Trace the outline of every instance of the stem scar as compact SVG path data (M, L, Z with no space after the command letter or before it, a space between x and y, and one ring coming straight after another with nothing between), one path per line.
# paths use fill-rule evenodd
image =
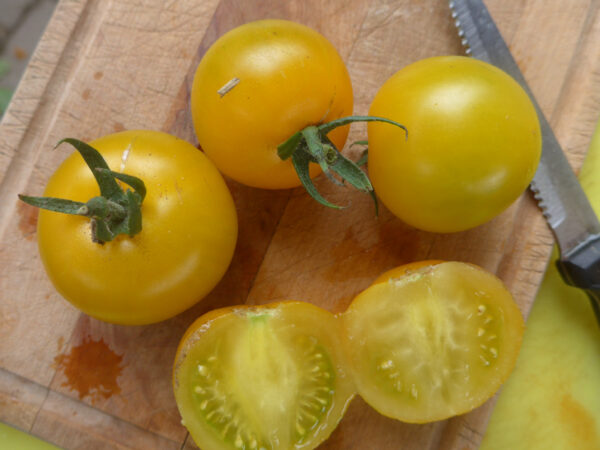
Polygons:
M234 77L218 90L217 92L221 98L223 97L237 85L240 81L240 79L236 77Z

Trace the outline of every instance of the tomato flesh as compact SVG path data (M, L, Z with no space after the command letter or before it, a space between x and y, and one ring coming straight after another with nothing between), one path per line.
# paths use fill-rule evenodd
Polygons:
M499 279L480 268L464 263L447 262L419 268L374 284L358 296L342 316L348 337L348 352L354 370L358 393L379 412L387 416L408 422L420 423L442 419L469 411L490 398L505 380L515 364L523 331L523 319L510 294Z
M174 376L175 395L185 425L200 448L219 449L223 448L264 449L314 448L328 436L340 420L354 392L353 385L344 368L337 320L330 313L307 303L285 302L273 306L252 308L230 308L212 313L199 319L182 340L176 361Z

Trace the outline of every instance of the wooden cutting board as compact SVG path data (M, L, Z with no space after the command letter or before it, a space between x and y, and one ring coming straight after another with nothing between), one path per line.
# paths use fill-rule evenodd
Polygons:
M113 326L82 315L56 293L44 274L36 247L36 210L17 202L17 193L41 194L49 176L70 151L66 146L51 150L60 138L70 136L88 140L123 129L148 128L166 131L195 143L188 106L190 84L195 67L205 51L218 36L244 22L266 17L291 19L314 27L332 41L348 65L355 91L355 113L364 114L379 86L398 69L423 57L463 53L445 0L309 0L305 1L183 0L61 0L0 127L0 419L66 448L103 449L122 448L155 449L196 448L181 424L170 386L170 372L176 346L185 328L201 314L215 307L245 303L258 304L285 299L307 300L338 313L382 271L405 262L429 258L469 261L493 271L505 281L526 316L546 265L553 240L528 192L494 221L467 232L445 235L421 232L406 226L384 209L375 219L370 198L317 180L318 187L331 201L353 205L344 211L329 210L313 202L301 189L281 191L253 189L228 181L238 209L240 224L239 242L232 265L221 283L201 304L166 322L144 327ZM575 169L580 167L600 109L600 2L596 0L549 0L487 1L489 8ZM464 416L425 425L410 425L381 417L357 397L343 420L322 449L473 449L479 446L494 400ZM365 137L365 126L354 125L348 142Z

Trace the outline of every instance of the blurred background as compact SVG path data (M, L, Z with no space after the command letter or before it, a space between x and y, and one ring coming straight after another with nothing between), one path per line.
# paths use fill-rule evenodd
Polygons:
M36 46L59 0L0 0L0 117L2 116Z

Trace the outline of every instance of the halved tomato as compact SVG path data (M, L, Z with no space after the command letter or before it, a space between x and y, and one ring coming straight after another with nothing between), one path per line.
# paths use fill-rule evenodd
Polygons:
M520 346L524 327L522 316L511 295L500 280L490 273L472 264L432 261L431 264L417 263L388 272L385 279L380 279L356 297L342 317L348 340L348 356L353 369L358 393L369 404L384 415L407 422L420 423L443 419L469 411L490 398L507 378L514 366Z
M209 312L192 324L181 341L175 361L173 382L176 401L184 423L197 445L204 449L313 449L328 437L341 419L355 391L343 354L339 321L330 313L309 303L293 302L282 302L274 304L256 307L231 307Z

